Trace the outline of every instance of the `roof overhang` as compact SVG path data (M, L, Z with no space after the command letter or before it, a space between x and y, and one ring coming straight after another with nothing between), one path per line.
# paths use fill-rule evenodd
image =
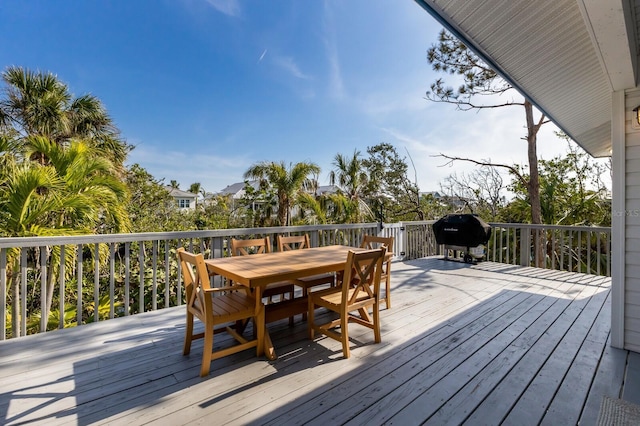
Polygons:
M640 0L474 0L414 0L419 4L491 66L515 88L588 152L597 157L611 155L611 134L612 92L636 87L638 55L636 8L640 7Z

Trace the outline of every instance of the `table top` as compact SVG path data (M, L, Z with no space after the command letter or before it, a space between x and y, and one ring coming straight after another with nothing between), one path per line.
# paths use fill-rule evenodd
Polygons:
M366 249L341 245L328 246L288 251L210 259L205 260L209 271L215 274L221 275L236 282L253 288L265 286L270 283L297 279L307 276L330 272L343 271L347 260L347 255L350 250L357 252Z

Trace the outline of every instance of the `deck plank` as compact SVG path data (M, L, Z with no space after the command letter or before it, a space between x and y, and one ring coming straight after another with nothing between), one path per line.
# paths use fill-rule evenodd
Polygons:
M394 309L382 309L382 343L375 345L371 331L356 324L350 327L352 358L343 360L340 343L322 336L308 341L306 327L299 317L291 328L286 320L268 325L279 357L273 361L255 357L251 350L213 361L211 376L199 378L202 341L194 342L190 356L181 356L185 308L168 309L24 338L0 342L0 424L227 424L231 425L332 424L416 424L497 424L501 422L525 424L590 424L604 395L623 395L627 351L610 348L610 278L486 262L473 265L428 258L394 263L392 275ZM229 344L229 339L220 339L215 345ZM628 383L627 393L632 391L634 383Z

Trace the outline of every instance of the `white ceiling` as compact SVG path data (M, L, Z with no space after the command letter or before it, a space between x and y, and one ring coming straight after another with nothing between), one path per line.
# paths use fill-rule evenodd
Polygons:
M639 0L415 0L482 57L515 87L543 111L562 129L594 156L610 156L612 92L636 87L638 54L636 11L639 7Z

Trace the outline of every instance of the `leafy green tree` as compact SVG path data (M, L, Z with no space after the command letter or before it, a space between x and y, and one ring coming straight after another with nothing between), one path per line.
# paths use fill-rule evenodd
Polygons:
M609 192L602 179L609 171L606 165L596 163L589 155L576 145L569 143L567 155L563 156L558 156L550 160L540 160L540 182L541 210L544 223L577 226L583 225L610 226L611 216ZM513 179L509 189L515 194L515 198L503 213L503 218L516 222L528 221L527 199L528 193L519 179Z
M271 187L267 181L262 181L256 189L253 184L245 179L244 193L238 204L239 208L234 211L233 222L239 224L243 227L263 227L275 225L273 218L274 214L278 206L278 202L275 188Z
M297 195L303 190L310 180L310 175L318 175L321 169L315 163L300 162L287 167L284 162L260 162L252 166L245 172L244 177L247 179L258 179L262 186L269 186L275 191L278 206L277 215L277 221L279 225L286 226L290 225L291 209L295 204Z
M200 182L195 182L190 185L188 192L190 192L197 195L202 195L204 198L207 194Z
M169 193L163 183L155 178L145 169L138 164L133 164L127 171L125 180L130 196L130 201L127 205L127 211L132 223L132 228L137 232L161 232L171 230L191 230L196 228L191 212L181 212L177 207L174 199Z
M381 215L386 214L389 221L413 220L424 220L424 212L421 207L418 185L410 180L408 176L408 166L404 158L400 157L393 145L386 143L381 143L367 149L369 157L362 160L362 164L368 175L368 180L366 188L366 196L376 204L371 206L373 208L377 207ZM381 222L386 218L380 217Z
M330 197L335 207L335 214L342 217L342 222L347 223L358 223L374 217L372 210L366 202L367 188L369 177L363 163L360 152L355 150L351 157L345 156L339 153L335 157L333 163L334 168L330 173L330 184L338 186L339 190L337 194L332 194Z
M300 223L298 224L324 224L328 223L326 201L321 197L317 197L311 193L301 192L298 197L298 203L301 208L301 214L299 219Z

